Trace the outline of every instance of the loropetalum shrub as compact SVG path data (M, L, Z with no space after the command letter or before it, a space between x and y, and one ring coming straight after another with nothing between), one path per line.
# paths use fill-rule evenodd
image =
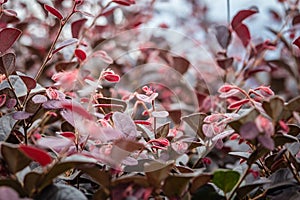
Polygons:
M212 40L201 46L197 41L169 29L167 23L155 28L146 28L154 13L156 1L136 2L132 0L94 1L72 0L47 2L38 0L32 1L2 0L0 14L0 93L1 116L0 121L1 155L0 195L9 199L276 199L298 199L300 178L300 155L299 134L300 130L299 65L300 40L297 36L300 22L298 1L277 1L284 9L283 14L270 9L271 21L282 26L278 30L268 26L266 28L273 36L265 40L252 39L246 20L260 13L257 8L241 10L225 25L214 25L205 18L207 6L196 1L186 2L193 8L190 15L203 20L194 27ZM187 29L187 24L178 23ZM210 26L214 31L206 29Z

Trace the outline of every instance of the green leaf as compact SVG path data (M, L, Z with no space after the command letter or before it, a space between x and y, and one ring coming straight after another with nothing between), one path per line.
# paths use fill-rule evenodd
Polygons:
M205 118L207 115L203 113L196 113L186 116L182 117L181 119L189 125L197 134L202 140L203 138L204 140L205 136L202 130L202 125L203 127L204 122L203 122Z
M231 191L238 181L240 176L240 175L238 172L234 171L230 170L232 171L218 171L214 172L212 181L217 187L221 189L224 193L225 194Z
M269 102L265 101L262 104L262 106L266 112L273 120L277 122L279 120L280 120L282 112L283 112L284 106L284 100L281 98L277 96L276 96L271 99L270 100Z
M27 157L21 152L19 151L18 146L19 145L15 145L6 143L2 143L1 148L1 153L11 173L12 172L14 174L19 171L23 169L31 163L31 159Z

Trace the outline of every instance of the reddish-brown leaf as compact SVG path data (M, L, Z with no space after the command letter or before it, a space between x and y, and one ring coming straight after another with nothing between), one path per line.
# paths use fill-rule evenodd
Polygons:
M300 36L295 40L294 40L293 44L297 46L299 49L300 47Z
M218 65L223 69L225 70L232 66L234 60L231 56L230 58L218 59L217 60Z
M44 9L48 11L50 13L56 17L60 20L64 19L63 18L62 14L57 9L46 4L44 4Z
M294 26L300 23L300 14L298 15L297 15L293 18L292 23L293 27Z
M31 90L35 88L36 86L36 81L32 78L28 76L26 76L20 75L20 77L25 84L28 90Z
M84 61L86 58L87 57L85 52L82 50L77 48L75 51L75 55L80 61Z
M6 100L6 96L8 96L6 94L2 94L1 96L0 94L0 107L1 107L5 104Z
M228 109L236 109L245 104L249 102L249 99L244 99L233 103L229 105Z
M20 36L22 32L18 29L14 28L5 28L0 31L0 52L2 53L9 49Z
M240 11L236 14L232 20L231 24L233 29L235 30L239 26L242 24L243 20L244 20L250 16L258 12L259 11L253 10L242 10Z
M45 166L51 163L52 162L52 158L50 157L46 151L42 150L32 146L22 145L19 146L20 150L28 157L37 162L43 166Z
M80 19L76 21L74 21L71 25L72 37L74 38L78 38L80 31L87 20L86 18L81 18L83 19Z
M242 42L244 47L245 47L249 44L251 37L248 27L244 24L241 24L237 27L236 27L235 31L237 35L240 39Z

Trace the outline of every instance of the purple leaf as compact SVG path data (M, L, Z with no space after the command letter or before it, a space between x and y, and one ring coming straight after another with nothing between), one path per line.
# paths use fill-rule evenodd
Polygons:
M7 77L15 71L15 54L11 53L7 53L0 57L0 72L1 74L5 74ZM1 44L0 47L1 49Z
M245 123L245 124L241 126L240 130L240 134L242 137L242 138L251 140L257 137L259 133L259 131L255 123L253 122L249 122Z
M133 120L126 114L118 112L115 112L112 117L114 124L116 129L118 129L122 132L128 137L135 137L137 134L137 132L135 124Z
M12 117L14 118L12 119L19 120L23 120L28 118L33 115L33 113L29 113L25 111L18 111L14 113Z
M270 150L274 150L275 146L273 139L269 136L265 134L266 135L262 135L258 136L258 141L266 148Z
M81 19L80 19L76 21L74 21L71 25L72 37L74 38L78 38L80 31L87 20L88 19L83 18Z
M58 44L57 45L56 49L54 50L52 54L54 54L61 50L62 49L66 47L77 43L78 41L78 39L72 38L67 40L66 40Z
M5 186L0 186L0 193L1 199L17 200L31 200L28 198L20 198L18 193L11 187Z
M58 100L49 100L45 102L44 102L42 106L46 109L61 109L62 107L62 101Z
M48 11L50 13L56 17L60 20L64 19L63 18L62 14L57 9L50 6L46 4L44 4L44 9Z
M223 49L226 49L230 43L231 41L231 33L229 29L225 26L224 26L220 25L222 26L217 26L216 29L216 37L219 44L220 44Z
M0 52L3 53L11 47L14 43L20 36L22 32L18 29L14 28L5 28L0 31Z
M38 140L37 141L37 145L40 147L52 149L56 151L56 152L60 152L68 147L69 147L74 144L73 143L72 141L68 139L63 137L59 137L47 136L48 137L43 137Z
M6 107L9 109L14 108L12 107L16 106L17 102L17 100L13 98L9 99L6 101Z
M32 98L32 101L37 104L40 103L44 103L48 100L46 96L38 94L36 95Z

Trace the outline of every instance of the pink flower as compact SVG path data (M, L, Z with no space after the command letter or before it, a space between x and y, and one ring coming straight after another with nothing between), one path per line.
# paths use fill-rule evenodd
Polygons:
M78 79L78 69L73 69L75 70L61 72L57 73L52 76L52 80L56 82L55 86L56 85L60 85L63 88L67 90L72 90L74 86L75 81Z

